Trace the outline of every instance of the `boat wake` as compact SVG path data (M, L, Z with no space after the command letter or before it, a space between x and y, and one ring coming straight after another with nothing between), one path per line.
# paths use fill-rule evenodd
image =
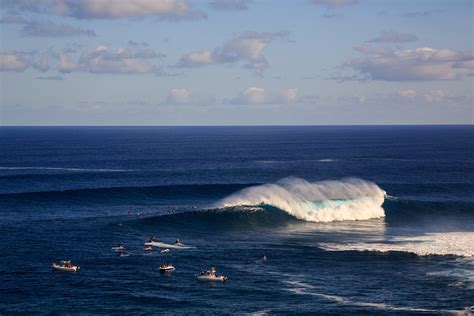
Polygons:
M244 189L225 198L216 203L215 208L258 207L272 206L279 209L300 220L315 222L326 222L350 220L366 220L386 216L382 207L386 193L374 183L360 179L352 178L334 181L309 182L303 179L291 177L283 179L273 184L267 184L255 186Z

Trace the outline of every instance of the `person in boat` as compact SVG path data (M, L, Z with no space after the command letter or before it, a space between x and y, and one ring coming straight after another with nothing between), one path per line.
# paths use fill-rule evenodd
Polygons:
M179 239L176 239L175 242L176 245L181 243Z
M154 235L150 235L148 242L153 242L155 240L155 236Z

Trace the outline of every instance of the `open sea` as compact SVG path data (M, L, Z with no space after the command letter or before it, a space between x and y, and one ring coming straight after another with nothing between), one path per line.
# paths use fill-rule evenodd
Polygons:
M472 315L474 311L474 126L268 126L264 127L0 127L0 314L153 314L218 315L381 314L400 315L413 314ZM178 238L189 247L173 248L163 254L158 246L149 251L142 249L151 234L158 241L171 244ZM200 282L195 274L212 266L229 279L225 282ZM82 269L77 272L52 272L50 264L69 258ZM158 269L162 262L171 262L177 269L163 276ZM112 246L124 242L124 256L118 256Z

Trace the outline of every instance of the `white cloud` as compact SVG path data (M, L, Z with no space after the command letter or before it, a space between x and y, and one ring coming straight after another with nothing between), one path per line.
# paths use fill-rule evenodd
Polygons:
M9 53L8 52L4 53L0 53L0 71L23 71L29 67L29 61L26 59L21 54L13 52Z
M324 5L328 7L340 7L349 5L353 5L358 3L358 0L311 0L312 3L316 5Z
M211 64L215 61L213 61L212 52L208 51L201 51L199 52L192 52L187 54L182 57L179 63L180 65L184 67L189 66L189 67L193 66L197 66Z
M298 90L295 88L285 89L281 90L276 93L267 92L264 88L254 86L250 86L242 91L235 97L230 100L230 104L244 104L248 105L255 104L290 104L298 102Z
M375 80L395 81L416 80L454 80L474 75L474 51L458 51L446 49L419 48L396 51L386 48L375 48L367 45L363 45L355 49L367 55L365 57L354 59L346 63L345 65L354 69L361 74L369 77Z
M401 97L403 97L412 99L417 96L417 92L411 89L407 89L405 90L400 90L396 93Z
M432 90L427 93L423 95L424 100L429 103L440 102L444 100L446 96L442 90Z
M252 32L248 32L238 33L234 34L233 38L226 42L222 45L212 50L191 52L181 57L177 65L179 67L193 67L213 64L226 63L245 62L244 67L258 70L262 70L268 67L268 63L263 53L264 48L272 41L277 38L284 38L288 36L288 32L264 33Z
M166 99L166 103L168 104L175 105L181 105L190 103L191 99L190 97L190 93L184 88L175 88L170 90Z
M186 0L87 0L38 0L34 1L28 0L2 0L3 7L20 11L39 12L85 19L107 19L130 18L156 17L167 20L176 20L198 18L202 18L206 15L192 8Z
M22 36L39 37L59 37L78 36L82 35L91 36L95 36L95 31L87 29L83 29L67 24L57 24L51 21L42 21L28 20L21 16L9 15L11 16L6 16L0 19L0 24L12 24L23 25L21 32Z
M279 99L285 102L282 103L296 103L298 100L298 89L296 88L291 88L289 89L285 89L279 92L278 100Z
M418 39L417 35L406 33L399 33L391 30L389 31L383 31L376 37L368 41L368 42L375 43L401 43L417 41Z
M111 49L105 45L100 45L92 49L87 49L82 53L77 62L72 59L70 55L64 54L60 54L59 71L66 72L80 71L101 74L107 73L112 74L134 74L159 73L160 69L150 61L163 56L150 49L141 49L125 48Z
M266 93L264 89L259 87L251 86L240 92L238 96L232 99L231 102L233 104L261 104L265 103L266 99Z

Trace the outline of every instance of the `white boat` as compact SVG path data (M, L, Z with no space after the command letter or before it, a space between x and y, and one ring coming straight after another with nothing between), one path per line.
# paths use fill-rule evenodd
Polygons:
M120 250L120 251L117 252L117 256L122 257L126 257L130 256L130 254L126 252Z
M227 277L220 275L213 275L215 276L209 275L198 275L197 278L198 280L203 281L216 281L223 282L227 280Z
M52 270L55 271L63 271L76 272L80 270L80 267L78 266L72 265L70 260L61 260L59 264L53 263L51 266Z
M227 277L223 275L218 275L216 269L213 267L211 267L211 269L207 271L202 271L197 275L197 279L200 281L216 281L223 282L227 280Z
M161 265L160 265L159 269L160 273L166 273L171 272L175 270L175 267L171 264L163 264Z
M166 253L170 251L167 247L166 249L161 250L160 253Z

